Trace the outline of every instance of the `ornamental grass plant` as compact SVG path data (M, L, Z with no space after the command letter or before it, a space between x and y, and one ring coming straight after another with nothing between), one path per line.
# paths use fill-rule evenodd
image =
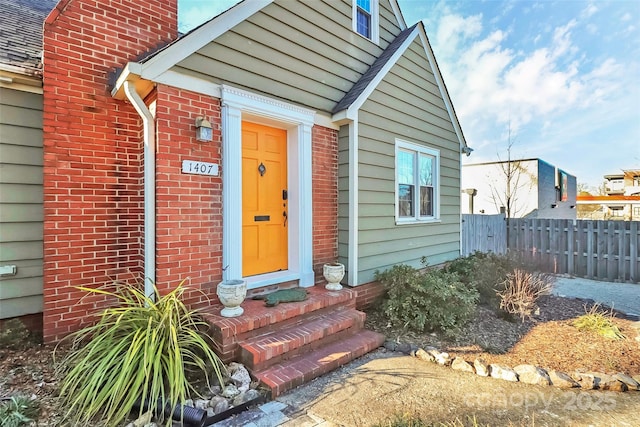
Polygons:
M198 372L209 383L212 373L223 384L224 365L211 348L212 340L206 333L208 326L196 312L186 307L181 298L187 288L184 280L174 289L162 296L154 284L154 296L146 296L141 286L117 283L115 290L79 288L89 293L105 295L117 299L118 305L104 310L96 323L71 335L71 349L57 367L58 374L61 378L60 397L65 416L72 425L93 425L98 420L108 426L116 426L126 419L136 402L149 402L150 409L155 411L155 419L162 419L162 410L167 405L175 406L182 403L191 395L198 395L198 391L193 387L188 377ZM144 410L144 405L140 405L140 415ZM167 426L171 423L171 419L166 419Z
M504 289L496 293L500 298L500 308L511 314L519 315L523 321L526 317L530 318L535 311L537 307L536 303L541 296L550 294L553 288L553 278L549 274L536 272L529 272L522 269L516 268L512 273L508 274L505 283Z
M595 333L609 339L616 340L624 339L625 335L620 330L613 322L613 311L608 312L601 309L600 304L595 304L583 315L573 321L573 326L582 331L594 332Z

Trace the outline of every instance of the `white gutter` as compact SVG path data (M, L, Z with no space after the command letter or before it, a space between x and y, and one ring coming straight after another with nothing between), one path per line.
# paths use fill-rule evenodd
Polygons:
M152 114L136 91L134 83L126 80L123 85L125 94L143 120L144 150L144 227L145 231L144 238L144 278L145 294L148 296L154 296L154 290L153 285L155 282L155 230L156 226L155 201L155 153L156 149L155 132L155 124L153 114Z

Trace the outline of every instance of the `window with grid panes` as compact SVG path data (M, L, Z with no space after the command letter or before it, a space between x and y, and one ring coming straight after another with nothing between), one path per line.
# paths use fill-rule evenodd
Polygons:
M396 194L396 214L398 222L408 222L424 220L433 220L438 218L438 188L439 152L426 147L401 141L396 141L396 179L397 183Z

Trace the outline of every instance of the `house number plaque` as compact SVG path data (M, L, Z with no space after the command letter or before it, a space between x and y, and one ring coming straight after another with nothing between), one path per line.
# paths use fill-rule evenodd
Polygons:
M182 173L188 174L192 174L214 176L218 176L218 171L219 167L218 164L197 161L189 160L183 160L182 165Z

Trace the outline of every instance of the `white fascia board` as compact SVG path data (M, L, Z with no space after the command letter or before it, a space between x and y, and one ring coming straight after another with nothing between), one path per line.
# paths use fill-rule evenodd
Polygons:
M396 18L401 29L403 30L407 28L406 21L405 21L400 8L397 2L397 0L390 0L390 4Z
M415 28L419 28L420 32L420 37L435 78L449 115L460 143L460 150L464 147L468 147L460 124L454 109L453 104L445 84L434 54L432 50L422 22Z
M123 89L124 82L138 79L142 72L142 67L140 63L134 62L130 62L126 64L126 65L120 74L119 74L115 84L111 92L111 96L115 97L117 93Z
M31 70L24 68L7 64L0 63L0 70L31 77L35 77L40 79L42 79L41 75L41 71L37 72L35 70Z
M354 115L354 113L346 109L336 113L332 116L332 120L335 125L339 126L353 122L357 119L357 110Z
M397 50L371 82L367 86L365 90L360 95L347 109L346 116L352 120L357 117L357 113L358 111L391 69L396 63L400 57L404 54L407 49L413 42L418 34L418 25L403 43Z
M217 98L221 98L221 90L220 85L194 76L185 75L173 70L168 70L155 78L155 82L182 89L188 90L197 93L211 96ZM143 79L145 76L143 72Z
M332 118L331 116L328 116L324 114L316 112L314 118L314 124L317 125L335 130L339 130L340 126L340 125L335 122Z
M145 78L153 80L176 64L189 56L265 7L275 0L248 0L240 3L219 15L199 28L186 35L155 55L143 64Z

